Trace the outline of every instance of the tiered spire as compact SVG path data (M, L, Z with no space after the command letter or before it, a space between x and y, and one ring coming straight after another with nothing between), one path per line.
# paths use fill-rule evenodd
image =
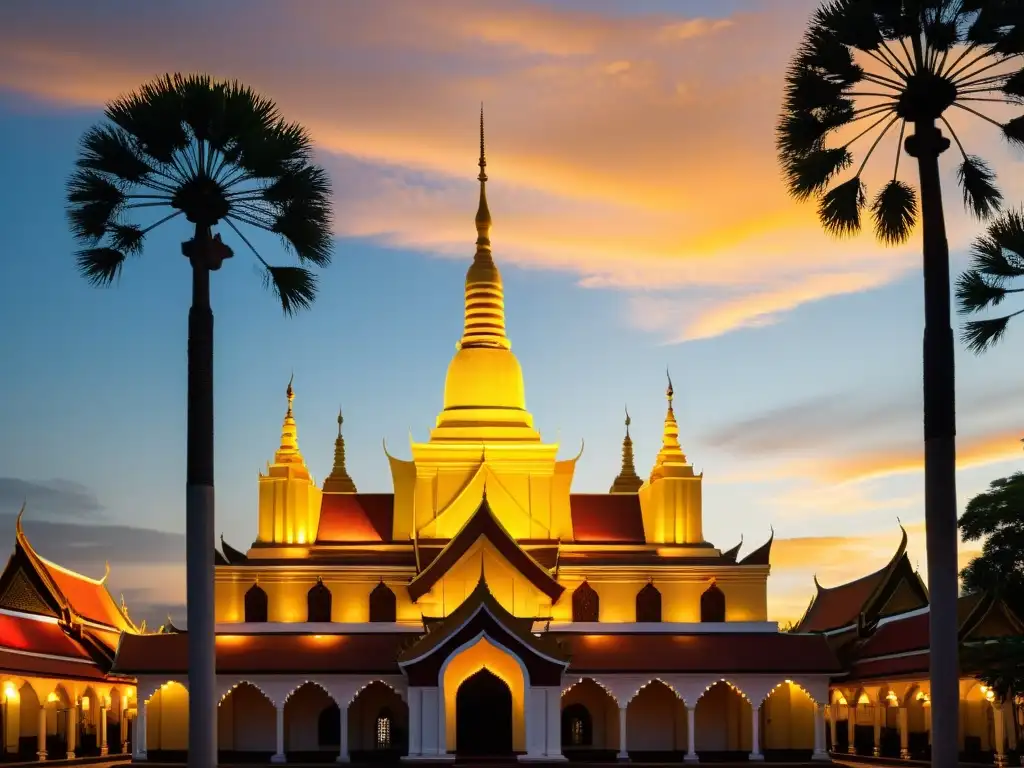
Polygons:
M331 472L324 482L323 488L324 492L347 493L356 493L356 487L346 468L344 439L342 435L343 415L340 407L337 418L338 428L338 433L335 443L334 463Z
M293 414L294 391L293 386L294 375L292 374L286 390L286 394L288 405L282 428L282 433L280 446L275 455L275 464L303 463L303 459L299 450L297 438L297 426Z
M652 482L656 479L665 475L667 466L673 465L678 466L687 464L687 459L681 447L679 439L679 428L674 413L673 406L674 390L669 372L666 371L668 383L666 391L667 411L663 428L663 440L661 449L657 455L651 477Z
M610 489L610 493L636 493L643 483L642 479L637 475L634 464L633 446L629 431L631 420L627 408L625 412L625 434L622 445L622 464L619 475L615 479Z
M492 221L486 197L486 183L488 179L486 172L483 108L481 104L480 121L480 148L479 167L480 197L475 222L477 231L476 250L473 262L467 273L465 289L465 313L464 332L459 348L491 348L510 349L511 344L506 334L505 323L503 284L500 274L493 260L490 239Z

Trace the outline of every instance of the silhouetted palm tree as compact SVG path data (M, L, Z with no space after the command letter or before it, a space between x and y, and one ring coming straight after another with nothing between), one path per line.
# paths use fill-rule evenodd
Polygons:
M960 153L959 179L967 209L980 218L990 217L1002 205L992 169L980 158L967 152L945 117L951 108L992 123L1011 142L1024 145L1024 115L1002 123L981 109L991 104L1019 104L1024 96L1024 75L1019 58L1024 51L1024 4L1019 0L831 0L817 10L788 72L784 106L777 132L777 147L792 195L798 199L817 198L820 220L827 231L839 236L858 233L868 199L862 176L866 164L889 131L899 131L892 177L870 203L876 236L889 245L907 240L919 214L915 188L898 178L899 159L903 149L917 160L924 247L925 326L924 364L925 502L931 612L931 671L934 718L933 765L955 765L957 752L957 529L956 524L954 346L950 319L949 258L942 206L938 158L951 144L938 127L940 121L956 142ZM867 147L856 166L851 148L859 142ZM843 172L852 167L851 177L828 188Z
M998 306L1011 294L1024 293L1024 283L1011 287L1012 280L1024 278L1024 209L1005 212L990 223L985 234L977 239L972 246L971 268L959 277L956 291L960 313L967 315ZM1024 313L1023 308L1000 317L966 322L961 339L977 354L990 348L1002 338L1011 318Z
M69 219L74 236L87 247L77 253L78 270L91 284L108 286L119 276L127 257L141 254L146 233L181 215L194 226L192 238L181 245L192 269L192 304L189 314L186 520L189 671L189 765L207 768L216 764L216 725L214 615L214 500L213 315L210 304L210 276L232 252L212 230L220 223L230 227L259 260L267 286L278 296L286 315L311 305L316 293L316 276L303 266L274 267L262 258L240 228L242 224L278 234L303 264L326 266L331 259L330 186L325 172L311 163L312 145L303 127L283 121L274 103L235 82L217 82L206 75L165 76L107 104L104 123L85 132L76 169L68 182Z

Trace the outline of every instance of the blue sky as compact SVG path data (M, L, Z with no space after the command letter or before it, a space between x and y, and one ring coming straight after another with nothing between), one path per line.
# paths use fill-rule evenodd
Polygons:
M179 251L185 225L162 226L113 289L96 290L76 275L62 192L83 130L100 119L103 101L163 70L203 68L249 80L310 126L335 185L339 237L314 310L284 319L241 244L215 280L218 528L239 548L255 536L256 475L278 445L286 382L294 370L300 445L316 477L330 468L337 407L344 406L350 471L362 491L390 489L382 438L394 454L407 457L409 433L424 440L440 407L445 370L461 330L462 281L474 247L476 109L487 99L494 253L505 278L509 334L525 371L528 404L545 439L560 441L567 456L586 444L574 489L602 492L618 471L624 403L630 407L639 473L646 474L660 443L665 367L673 372L684 450L705 473L705 532L722 547L760 544L773 524L779 537L771 599L780 618L806 603L814 571L825 584L850 578L887 558L898 540L897 516L911 527L912 552L923 560L922 477L912 466L919 451L921 292L916 241L906 249L884 252L868 236L838 244L819 233L811 207L788 203L770 149L781 73L811 2L774 14L765 3L673 3L650 0L626 14L618 3L484 4L462 37L413 41L360 11L359 22L378 32L346 47L342 10L312 3L262 58L250 44L274 26L273 10L250 16L226 53L205 40L156 40L163 11L99 3L94 16L72 10L50 26L40 5L10 3L0 13L0 81L0 220L4 233L0 414L6 437L0 452L0 513L10 513L29 495L30 518L183 531L185 359L189 272ZM1005 343L981 359L958 349L963 501L1019 466L1023 334L1011 331ZM173 602L176 587L126 556L120 583L146 586L142 601ZM946 180L956 272L977 225L962 216L951 173ZM108 35L135 30L121 51L74 29L109 19ZM758 32L755 22L779 24L779 35L748 50L729 48ZM1019 184L1021 158L993 148L1003 179ZM289 48L328 16L336 21L337 51L326 34ZM78 508L53 503L53 494L70 489L96 501ZM282 264L289 258L274 239L259 238L265 256ZM651 53L642 42L668 28L675 37ZM649 117L632 123L620 112L649 108ZM632 80L594 85L593 72ZM292 90L274 78L307 74Z

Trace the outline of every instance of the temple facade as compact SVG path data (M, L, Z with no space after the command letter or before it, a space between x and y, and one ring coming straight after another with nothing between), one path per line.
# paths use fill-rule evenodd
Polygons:
M425 442L411 442L407 459L385 452L394 484L390 493L361 493L346 467L341 415L332 471L322 484L314 483L299 446L293 386L289 384L280 445L258 482L257 536L246 552L222 542L216 571L217 667L221 695L219 745L227 753L260 753L275 761L331 755L342 761L383 750L410 760L453 760L456 755L501 754L537 761L561 760L571 753L609 757L660 753L694 760L712 753L758 758L772 752L824 758L829 679L840 667L825 637L782 633L766 616L771 539L741 557L739 546L721 550L703 537L701 479L682 449L669 381L661 449L646 478L636 473L627 423L621 471L605 494L574 494L571 484L579 455L563 457L559 445L543 439L526 404L523 374L507 333L502 277L493 257L482 127L476 248L464 282L464 329L444 382L443 405ZM187 746L187 636L172 629L160 634L124 636L113 669L138 680L136 759L179 752Z

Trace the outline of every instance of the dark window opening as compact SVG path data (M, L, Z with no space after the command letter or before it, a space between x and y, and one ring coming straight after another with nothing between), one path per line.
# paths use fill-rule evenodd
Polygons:
M574 622L599 622L599 597L597 593L585 580L581 585L574 590L572 597L572 616Z
M662 600L660 591L650 582L637 593L635 603L637 622L662 622Z
M700 610L701 622L725 622L726 618L726 602L724 593L716 584L712 583L702 595L700 601Z
M369 622L396 622L397 616L396 595L382 580L371 592L369 598Z
M307 593L307 622L330 622L332 610L332 595L329 589L325 586L320 579Z
M245 594L244 599L244 621L248 623L264 623L268 622L268 598L267 594L258 584L254 584Z

